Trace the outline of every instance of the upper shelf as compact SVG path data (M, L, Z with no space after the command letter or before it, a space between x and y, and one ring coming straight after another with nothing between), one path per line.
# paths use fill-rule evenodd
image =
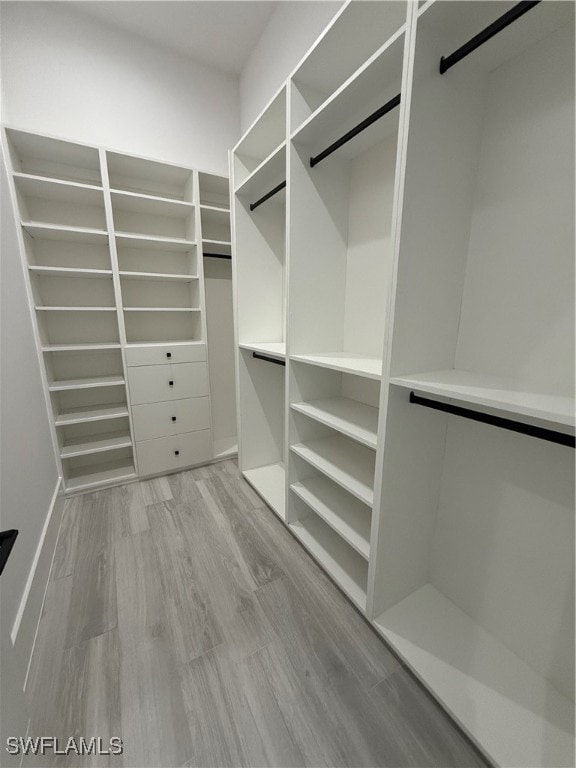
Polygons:
M60 225L41 222L29 221L22 221L22 227L32 238L36 238L42 240L62 241L91 244L101 244L108 242L108 234L105 229Z
M14 178L17 190L26 198L40 198L56 202L99 206L104 208L103 188L99 186L21 173L14 173Z
M401 27L377 52L334 93L313 112L292 136L294 142L305 146L313 156L324 149L392 99L400 94L402 79L404 33L405 28ZM338 151L342 156L353 157L373 145L396 133L398 128L399 108L394 108Z
M137 249L145 249L163 251L186 252L196 246L196 241L185 238L167 237L128 232L120 232L116 231L116 238L117 245Z
M249 342L245 343L240 343L239 348L263 354L279 359L285 359L286 351L286 346L285 342Z
M292 75L292 102L291 131L296 128L343 84L357 70L407 21L407 2L353 2L347 4L335 17L312 49Z
M152 216L161 216L171 218L183 218L191 214L194 209L194 204L190 202L178 200L138 193L111 189L113 209L134 213L146 214Z
M229 187L229 178L203 172L199 172L199 196L201 205L215 207L229 210L230 206Z
M575 427L575 398L517 389L513 383L496 378L461 370L451 369L390 378L391 384L471 405L482 406L506 415L519 416L544 421L554 426Z
M37 135L13 129L7 129L8 145L13 167L17 172L50 178L98 185L102 183L98 150L93 147L89 147L70 142Z
M111 152L106 152L110 186L115 189L189 202L193 202L193 170L170 164L149 160L142 158L128 156Z
M286 180L286 142L284 141L272 151L236 189L236 194L252 202L264 195L281 182ZM271 201L279 202L281 199L285 200L285 196L279 194L274 196Z
M312 353L295 355L291 355L291 359L297 361L347 373L361 375L371 379L380 380L382 372L382 358L373 358L349 352L327 352L325 353Z

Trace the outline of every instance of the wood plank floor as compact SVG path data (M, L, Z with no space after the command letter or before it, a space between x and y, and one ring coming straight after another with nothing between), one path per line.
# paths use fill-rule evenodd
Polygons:
M482 766L483 760L444 713L407 672L239 474L234 461L71 498L67 502L29 680L33 709L29 735L119 737L125 742L123 756L28 758L24 765L117 766L407 766Z

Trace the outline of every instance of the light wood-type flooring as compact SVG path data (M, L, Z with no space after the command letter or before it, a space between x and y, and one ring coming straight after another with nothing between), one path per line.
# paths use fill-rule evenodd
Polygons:
M486 764L443 711L402 666L352 606L240 476L234 461L75 497L67 501L29 680L33 709L29 735L122 737L125 751L122 757L27 758L23 765L228 766L480 766Z

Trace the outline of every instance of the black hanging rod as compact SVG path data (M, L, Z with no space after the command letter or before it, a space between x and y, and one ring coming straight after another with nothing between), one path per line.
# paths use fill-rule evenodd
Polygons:
M336 141L320 153L310 158L310 167L314 167L328 156L353 138L400 104L401 94L399 94L393 98L362 121Z
M19 532L16 528L0 532L0 573L1 575Z
M524 0L518 3L459 48L447 57L441 57L439 70L442 75L450 68L498 33L541 2L541 0Z
M265 355L255 352L252 353L253 358L259 359L265 361L279 365L285 366L285 360L278 359Z
M205 258L210 257L208 258L213 258L231 260L231 255L224 254L208 253L204 253L203 255Z
M520 422L486 413L476 411L452 404L437 401L417 395L411 390L410 395L410 403L416 404L472 420L548 441L573 448L576 448L576 437L571 435L545 428Z
M250 211L252 211L276 194L284 188L286 187L286 181L283 181L255 202L250 204Z

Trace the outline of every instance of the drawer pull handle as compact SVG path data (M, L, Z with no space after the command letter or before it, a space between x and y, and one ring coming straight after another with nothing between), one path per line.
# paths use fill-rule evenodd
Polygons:
M167 352L166 355L167 358L171 358L172 357L172 353L171 352Z
M179 450L175 450L174 453L177 457L180 453L180 451Z
M169 380L169 386L173 386L174 384L174 380Z
M177 417L176 416L172 416L171 418L172 422L176 422L177 421Z

